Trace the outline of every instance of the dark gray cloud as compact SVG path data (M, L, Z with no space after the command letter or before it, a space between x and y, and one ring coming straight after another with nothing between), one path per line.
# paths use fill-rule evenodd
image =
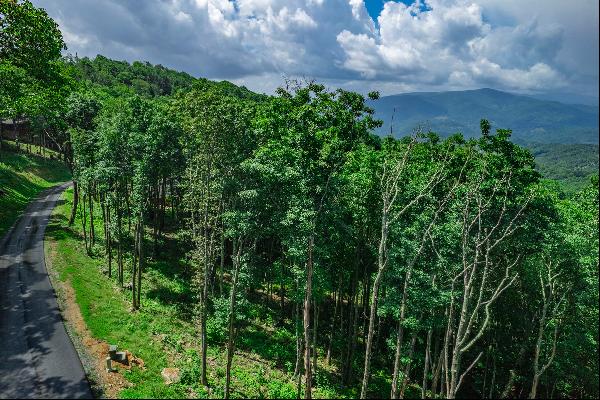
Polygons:
M269 92L282 83L282 76L315 78L334 86L341 86L364 92L375 88L387 93L415 90L463 89L486 86L528 93L578 93L589 96L598 96L598 2L582 0L576 4L533 0L527 2L500 0L432 0L410 7L391 1L386 3L375 25L361 0L155 0L133 1L109 0L34 0L35 4L44 8L60 25L71 53L92 57L99 54L118 59L148 61L213 79L228 79L256 90Z

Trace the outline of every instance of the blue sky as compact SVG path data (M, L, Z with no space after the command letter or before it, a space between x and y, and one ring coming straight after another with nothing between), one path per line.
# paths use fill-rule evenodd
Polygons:
M570 2L557 0L429 0L415 4L409 1L357 0L145 0L141 2L114 0L33 0L34 4L43 7L59 23L70 53L92 57L98 54L121 60L143 60L212 79L226 79L261 92L271 93L287 78L312 78L329 85L364 92L377 89L384 94L418 91L459 90L487 87L519 93L567 98L598 99L598 0L582 0Z
M383 9L386 2L386 0L365 0L364 2L368 13L375 22ZM414 2L410 0L395 0L395 2L400 2L409 5ZM423 3L421 9L425 9L427 4Z
M371 17L371 18L376 19L379 15L383 8L385 1L383 0L365 0L365 5L368 12Z

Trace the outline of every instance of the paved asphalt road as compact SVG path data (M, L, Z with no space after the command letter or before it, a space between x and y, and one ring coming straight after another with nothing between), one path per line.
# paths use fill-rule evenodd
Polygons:
M65 184L45 191L30 205L11 231L0 242L0 398L93 398L80 360L66 331L45 266L43 243L45 229L52 211L62 192L69 184Z

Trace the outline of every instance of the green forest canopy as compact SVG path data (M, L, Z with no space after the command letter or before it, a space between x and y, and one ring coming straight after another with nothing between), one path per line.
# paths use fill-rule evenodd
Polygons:
M254 93L242 86L237 86L227 81L214 82L203 78L195 78L184 72L179 72L166 68L161 65L153 65L148 62L135 61L131 64L125 61L118 61L107 58L98 54L94 59L73 57L69 56L65 60L76 69L75 76L78 80L91 83L96 86L106 89L117 95L127 92L149 97L174 95L178 90L187 91L194 85L219 88L223 93L237 97L258 100L266 98L267 96Z

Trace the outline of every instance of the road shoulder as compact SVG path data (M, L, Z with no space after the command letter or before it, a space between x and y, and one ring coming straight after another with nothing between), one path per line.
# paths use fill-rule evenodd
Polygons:
M57 249L57 242L47 234L44 239L44 255L49 278L56 294L58 304L66 330L78 354L89 382L94 398L118 398L121 390L132 385L121 374L106 372L105 359L108 353L108 343L97 339L93 337L85 322L80 309L76 301L76 294L69 280L61 280L59 272L54 267L53 260L60 256ZM52 214L51 219L56 211L56 207Z

